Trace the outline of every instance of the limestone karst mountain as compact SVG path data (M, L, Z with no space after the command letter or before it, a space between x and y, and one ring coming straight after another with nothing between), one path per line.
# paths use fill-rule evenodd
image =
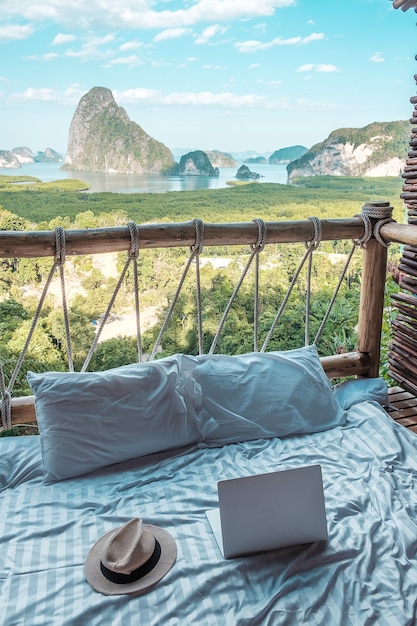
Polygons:
M214 168L206 152L197 149L196 151L190 152L182 156L179 163L174 165L168 173L172 175L191 176L200 176L219 177L219 171L218 166Z
M32 151L29 147L25 146L19 146L12 149L13 154L16 156L20 164L25 163L33 163L34 161L34 155Z
M292 146L283 148L277 150L269 157L268 162L270 164L282 164L289 163L296 160L300 158L308 151L307 147L299 145Z
M116 104L111 90L101 87L95 87L82 97L73 116L69 131L68 148L63 169L85 171L146 174L158 174L163 173L174 165L174 159L169 148L149 135L135 122L131 121L125 110Z
M334 176L360 176L371 177L400 175L403 170L407 156L410 131L409 121L395 121L393 122L375 122L363 128L342 128L331 132L326 140L314 146L300 158L292 162L287 166L288 182L293 181L296 177L329 175Z
M218 150L205 150L206 153L213 167L216 168L235 167L237 164L237 162L230 153L225 153Z

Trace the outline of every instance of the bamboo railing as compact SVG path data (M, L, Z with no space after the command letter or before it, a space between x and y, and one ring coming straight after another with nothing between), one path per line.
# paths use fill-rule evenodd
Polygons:
M398 224L387 219L372 217L373 208L389 207L389 203L368 203L364 208L368 211L371 228L370 237L363 249L363 268L357 341L357 349L353 352L322 357L322 365L329 378L356 376L376 377L379 370L380 344L387 262L387 244L394 242L417 246L417 226L408 224ZM89 230L69 230L65 232L65 245L66 255L78 255L129 250L131 239L128 227L115 227ZM0 258L27 258L54 257L56 237L55 231L0 231ZM169 248L195 245L195 222L186 223L146 224L138 226L140 248ZM255 245L259 230L254 222L249 223L204 224L204 247ZM311 241L314 236L314 226L311 220L266 222L267 243L303 243ZM347 219L325 219L320 221L322 241L343 240L356 240L364 237L366 222L359 216ZM12 423L25 423L37 420L32 396L11 399Z

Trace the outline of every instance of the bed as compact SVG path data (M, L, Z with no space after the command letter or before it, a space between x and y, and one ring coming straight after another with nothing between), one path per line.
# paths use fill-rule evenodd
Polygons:
M338 396L324 375L314 346L298 350L260 355L190 357L183 355L95 374L44 373L29 376L33 391L41 436L1 438L0 443L0 623L5 626L134 625L216 625L257 626L308 624L403 626L417 622L417 439L413 433L396 424L386 413L374 388L354 384ZM206 511L216 505L218 480L319 463L322 468L329 540L228 560L223 559L206 517ZM167 530L177 541L176 564L158 584L144 595L105 596L93 590L85 579L84 565L91 546L104 534L136 517ZM137 453L129 444L139 437ZM160 438L151 432L154 424Z

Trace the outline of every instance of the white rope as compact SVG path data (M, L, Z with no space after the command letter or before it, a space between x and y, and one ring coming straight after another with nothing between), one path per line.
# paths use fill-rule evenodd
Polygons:
M255 263L254 297L254 352L258 352L259 317L259 255L265 248L267 237L267 227L263 220L259 218L255 218L253 221L258 224L258 238L256 244L252 247L256 250Z
M2 424L11 427L11 394L30 344L33 335L40 317L40 314L56 269L58 267L60 268L61 278L61 288L63 296L63 305L69 364L72 367L72 354L68 315L65 293L65 284L62 273L63 265L65 262L65 235L62 227L55 228L56 242L56 246L54 258L54 262L51 268L44 286L23 347L9 380L7 388L6 389L3 370L1 367L0 383L1 399L1 412Z
M321 238L321 224L319 218L310 218L313 223L314 229L314 235L311 241L306 243L306 250L294 275L291 281L287 291L276 315L261 349L261 352L265 352L268 345L271 339L278 322L280 319L288 301L302 269L305 263L319 245Z
M65 331L67 350L69 371L74 372L72 345L69 319L65 283L64 265L66 260L65 239L65 230L61 227L57 227L55 230L56 239L55 264L59 270L61 289L61 293L63 312Z
M86 372L97 345L103 329L107 321L121 286L125 278L127 271L132 260L137 260L139 245L139 238L136 225L132 226L131 221L128 224L129 233L131 237L131 245L126 262L120 275L109 302L105 312L101 319L93 341L90 347L89 351L80 372Z
M343 281L345 277L355 250L359 247L364 248L372 236L372 223L367 213L356 215L356 217L360 217L363 221L364 225L364 234L361 238L353 240L353 244L345 263L333 294L315 337L313 344L316 345L321 337L322 333L327 322L336 299Z
M140 312L139 276L138 275L138 260L140 245L140 237L138 225L134 222L128 222L127 226L128 226L131 239L131 244L129 256L130 261L133 267L134 292L135 304L136 336L138 361L140 363L143 357Z
M196 266L196 294L197 316L198 343L199 347L199 355L204 354L203 328L202 321L202 306L201 291L200 268L200 256L203 250L204 238L204 224L202 220L197 217L194 221L196 234L195 235L195 244L189 248L195 260Z
M387 219L382 219L377 222L374 227L374 236L377 241L383 246L388 248L391 244L391 242L386 242L382 237L380 233L381 228L386 224L395 221L390 218L385 218Z
M196 231L196 242L194 246L190 247L191 253L188 259L167 313L157 338L150 356L150 360L153 360L161 343L162 338L170 321L176 304L182 289L185 280L187 276L192 263L199 255L202 248L202 237L203 229L201 220L194 220ZM200 304L200 312L201 310L201 302ZM202 336L201 338L201 344L202 342Z
M2 361L0 359L0 408L1 426L1 430L8 430L12 427L11 420L11 395L6 387Z
M308 258L307 275L306 300L305 315L305 346L309 345L310 325L310 311L311 289L311 280L312 270L313 254L311 253ZM315 216L307 218L313 223L314 229L314 235L312 240L306 244L307 249L311 247L312 248L311 252L315 251L320 245L322 237L322 226L320 220Z
M363 249L372 237L372 223L370 218L366 211L365 212L361 214L357 214L353 217L358 217L362 219L364 226L364 233L362 237L358 239L354 239L353 242L355 245L359 245Z
M216 348L219 338L224 326L227 317L235 299L246 276L246 275L255 256L259 254L259 247L258 243L259 239L259 234L255 246L253 246L251 254L231 295L228 303L224 311L211 345L209 352L209 354L213 354ZM260 223L262 220L255 219L254 221L258 224L258 233L260 228Z

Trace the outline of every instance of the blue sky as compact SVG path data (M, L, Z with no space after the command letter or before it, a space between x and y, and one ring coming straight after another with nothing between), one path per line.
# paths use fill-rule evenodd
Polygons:
M110 88L118 104L147 132L170 147L267 152L298 143L308 147L326 138L331 131L340 127L362 127L371 122L408 119L413 111L409 99L415 92L417 40L416 13L394 10L390 0L173 0L0 0L0 150L26 145L35 152L50 147L65 153L71 119L81 96L96 85Z

